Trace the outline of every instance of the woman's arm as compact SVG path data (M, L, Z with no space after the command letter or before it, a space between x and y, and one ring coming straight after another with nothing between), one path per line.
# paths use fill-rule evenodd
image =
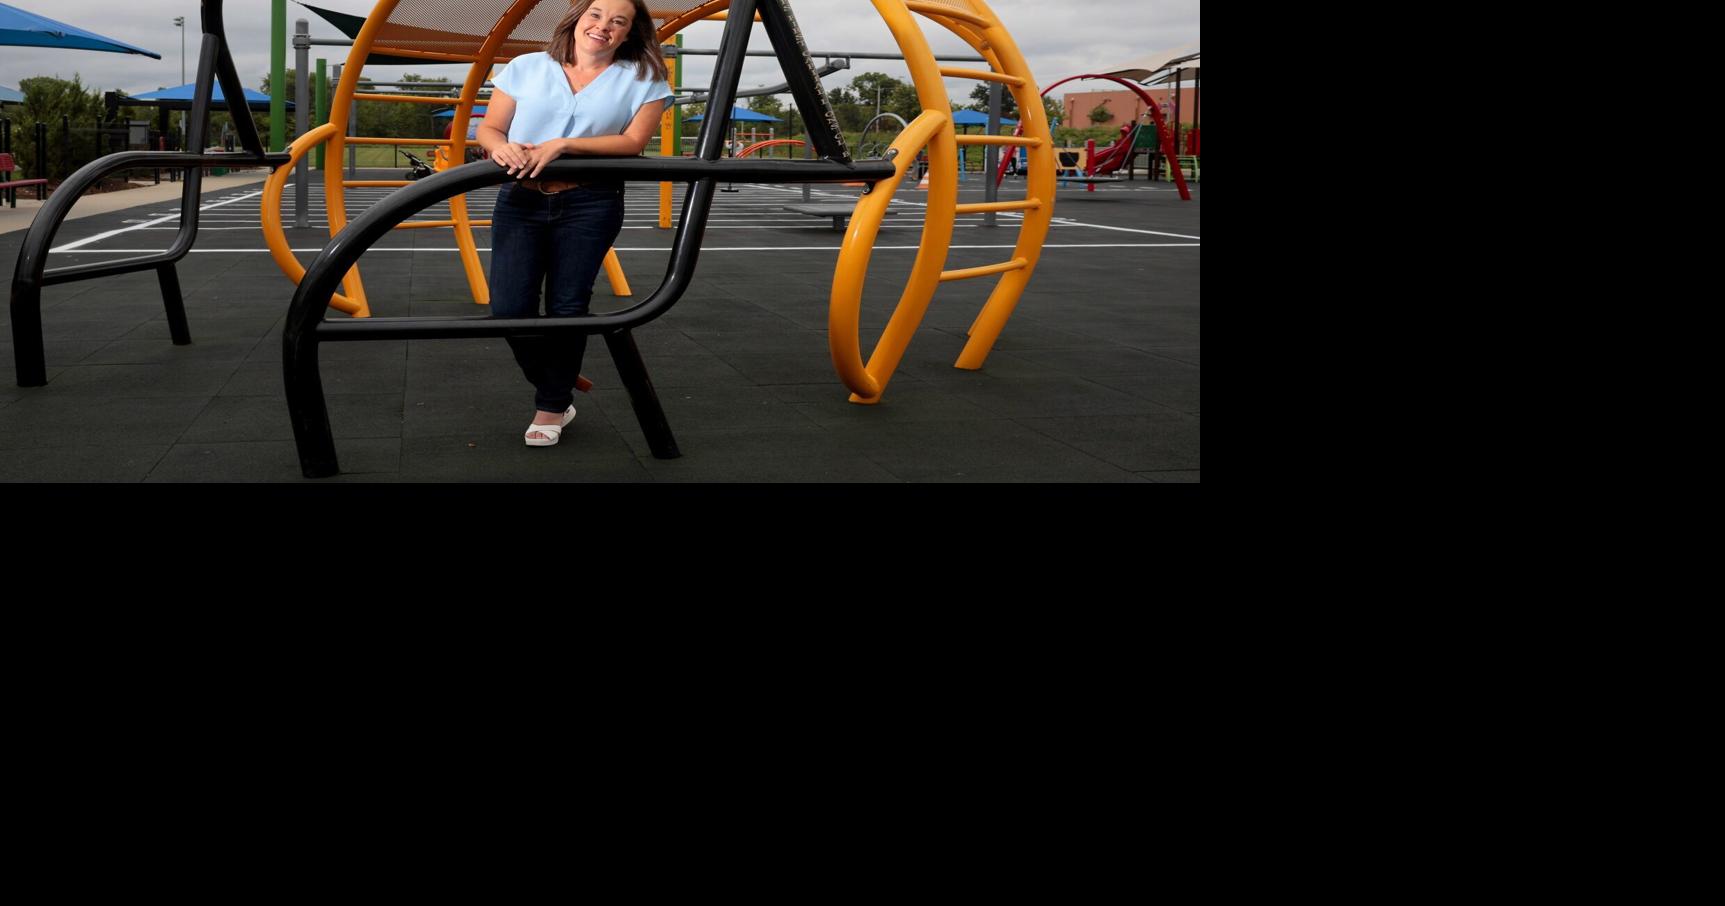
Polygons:
M642 153L653 133L658 127L665 102L661 100L646 103L638 111L622 134L582 138L567 138L545 142L531 148L529 154L532 164L527 178L537 178L544 165L564 154L573 154L599 156L634 156Z
M532 143L513 143L508 140L507 131L512 122L516 107L514 99L495 87L487 105L486 116L480 119L476 132L476 142L489 153L490 159L514 175L529 164L529 158L535 147Z

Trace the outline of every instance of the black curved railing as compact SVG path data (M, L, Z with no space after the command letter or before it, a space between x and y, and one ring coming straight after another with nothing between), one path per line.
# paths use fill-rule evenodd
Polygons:
M539 176L549 180L686 181L690 183L663 282L647 299L619 312L581 317L504 319L485 316L446 318L374 318L325 321L323 317L342 278L371 245L413 214L450 197L513 179L493 162L481 161L456 167L394 191L353 220L320 253L304 274L291 303L283 338L283 364L287 399L303 474L308 478L329 477L339 471L319 370L318 346L321 342L403 339L543 336L564 333L599 334L604 337L652 452L659 459L680 455L630 331L662 315L680 298L692 279L716 185L721 180L779 183L878 181L895 175L892 160L851 161L786 0L731 0L715 66L707 110L729 110L734 102L756 6L801 109L823 117L809 116L810 138L822 160L722 160L725 117L704 118L693 158L563 158L549 164Z
M245 152L219 153L130 151L103 156L76 171L61 184L38 212L23 240L11 286L10 308L18 386L44 386L47 382L40 310L42 290L45 286L150 269L156 269L173 344L186 346L191 342L175 264L190 251L197 233L203 166L279 166L287 163L288 154L266 152L250 115L232 117ZM46 263L55 235L78 198L104 176L124 169L145 168L185 168L179 230L172 245L164 252L113 261L48 269ZM188 130L188 147L204 147L215 79L219 78L225 98L244 98L244 91L226 43L221 0L202 0L202 37L194 98Z

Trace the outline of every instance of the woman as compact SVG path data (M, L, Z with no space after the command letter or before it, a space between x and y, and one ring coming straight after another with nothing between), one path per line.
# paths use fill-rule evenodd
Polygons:
M544 52L519 55L495 76L487 113L477 129L478 141L494 162L521 180L501 187L492 220L491 303L495 318L539 317L542 287L547 317L586 315L596 275L623 224L623 185L617 181L562 182L538 179L546 164L563 155L632 156L642 153L671 94L651 15L642 0L573 0ZM587 344L585 334L508 339L525 376L535 387L535 417L524 435L527 446L554 446L575 415L573 392Z

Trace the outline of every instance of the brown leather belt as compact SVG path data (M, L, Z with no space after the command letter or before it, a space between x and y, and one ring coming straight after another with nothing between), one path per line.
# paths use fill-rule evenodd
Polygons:
M596 186L594 183L554 181L534 179L523 179L518 182L521 187L537 191L549 195L577 188Z

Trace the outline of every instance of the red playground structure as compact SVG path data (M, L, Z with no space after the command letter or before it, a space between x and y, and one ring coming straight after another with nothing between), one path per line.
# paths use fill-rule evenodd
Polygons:
M1170 171L1183 200L1190 201L1191 197L1174 149L1172 135L1155 100L1138 84L1116 76L1096 74L1083 74L1060 80L1046 87L1041 93L1044 97L1057 86L1073 80L1096 79L1113 81L1135 92L1144 101L1153 120L1162 154L1171 163ZM1094 149L1094 141L1087 142L1088 157L1084 176L1061 179L1069 181L1088 181L1094 177L1106 177L1105 181L1112 181L1118 177L1109 176L1130 158L1140 124L1131 124L1122 127L1122 136L1113 143L1100 150ZM1011 156L1006 155L997 172L997 185L1004 179ZM1087 188L1094 192L1095 184L1092 180ZM1015 133L1022 134L1022 124Z

